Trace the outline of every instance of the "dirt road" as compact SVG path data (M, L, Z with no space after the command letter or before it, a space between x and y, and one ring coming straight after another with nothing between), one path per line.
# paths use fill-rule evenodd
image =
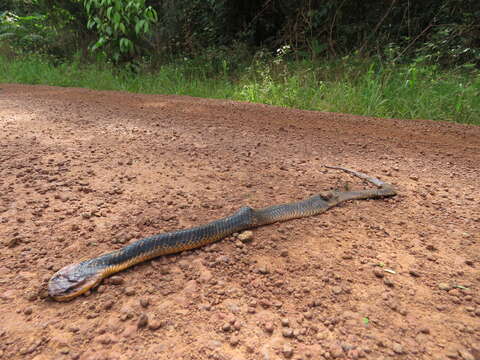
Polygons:
M480 127L438 122L376 119L328 113L302 111L251 104L184 97L144 95L39 86L1 85L0 98L0 359L126 359L213 359L217 360L334 359L480 359ZM349 202L322 215L254 229L252 241L243 242L234 237L194 251L150 261L119 274L88 295L64 304L47 299L44 286L53 273L63 266L105 253L148 235L197 225L229 214L245 205L260 207L299 199L333 188L368 186L351 176L321 167L325 164L345 166L379 177L396 185L400 194L393 199Z

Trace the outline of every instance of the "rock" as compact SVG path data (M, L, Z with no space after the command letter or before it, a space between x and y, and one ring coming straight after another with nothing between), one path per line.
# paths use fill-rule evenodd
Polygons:
M332 344L329 349L331 357L336 358L338 358L343 357L343 352L344 354L342 347L338 344Z
M137 331L137 326L133 325L129 325L131 326L126 327L122 333L123 336L128 338L133 337L134 337Z
M266 332L271 333L273 333L274 329L274 326L272 322L267 322L264 327Z
M293 330L290 328L286 328L282 330L282 336L288 338L294 337L293 336Z
M439 289L445 291L447 291L451 289L451 286L447 283L439 283L438 286Z
M143 308L147 308L149 305L149 299L147 298L141 298L140 300L140 304Z
M281 321L282 326L284 327L288 327L290 324L290 322L288 318L282 318Z
M213 277L213 276L210 270L206 269L207 268L202 268L200 271L200 273L199 278L198 278L201 283L208 283Z
M253 232L249 230L248 230L241 233L237 236L238 239L244 243L249 242L251 242L253 239Z
M383 281L386 286L390 287L394 287L394 284L392 280L387 277L388 278L384 278L384 281Z
M282 352L286 359L287 358L291 358L293 354L293 349L289 344L285 344L282 349Z
M304 313L304 318L308 320L311 320L313 317L313 313L309 311L308 311Z
M409 274L413 277L419 277L422 275L419 272L413 269L412 268L409 272Z
M238 345L239 343L239 338L235 336L231 337L231 338L229 342L232 347L234 347Z
M125 287L125 293L127 296L131 296L135 295L135 288L131 287L127 287L126 289Z
M381 269L375 268L373 270L373 275L374 273L375 277L379 278L383 278L385 274L384 273Z
M31 307L28 307L24 309L23 312L25 315L31 315L33 311Z
M124 283L124 279L122 277L118 276L112 276L111 278L110 276L109 283L115 285L120 285Z
M394 343L392 346L392 350L397 354L404 354L405 352L402 345L398 343Z
M148 315L145 313L143 313L139 318L137 323L137 327L140 328L145 328L148 324Z
M160 329L162 326L162 322L156 319L150 321L148 326L148 330L149 329L153 331Z
M421 327L419 331L424 334L430 334L430 329L426 327Z
M334 286L332 289L332 291L334 295L338 295L342 293L342 288L339 286Z

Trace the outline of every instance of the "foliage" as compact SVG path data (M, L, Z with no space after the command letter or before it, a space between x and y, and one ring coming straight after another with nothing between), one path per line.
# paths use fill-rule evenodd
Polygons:
M92 52L98 49L104 49L107 53L116 63L132 61L136 57L142 54L142 49L144 36L150 32L151 26L157 19L157 12L150 6L146 6L145 0L84 0L84 4L89 18L87 25L88 29L94 29L98 34L98 39L91 48Z
M42 24L45 19L45 15L18 16L12 12L9 11L5 11L0 14L0 42L8 44L16 48L21 52L26 53L37 52L43 50L52 36L52 32L45 29Z

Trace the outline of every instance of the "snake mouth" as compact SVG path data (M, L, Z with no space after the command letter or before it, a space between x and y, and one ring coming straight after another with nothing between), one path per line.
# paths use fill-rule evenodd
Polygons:
M86 292L99 284L103 277L100 271L93 272L86 267L84 262L79 264L71 264L61 269L49 280L48 289L49 296L58 301L68 301Z

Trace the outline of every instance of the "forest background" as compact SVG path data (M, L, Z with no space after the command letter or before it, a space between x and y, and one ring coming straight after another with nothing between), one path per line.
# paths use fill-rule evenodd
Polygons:
M14 82L122 90L146 93L178 94L214 98L223 98L316 110L343 112L363 115L412 119L422 118L480 124L480 2L476 0L372 0L366 1L344 0L264 0L260 1L204 0L151 1L139 0L5 0L0 2L0 82Z

